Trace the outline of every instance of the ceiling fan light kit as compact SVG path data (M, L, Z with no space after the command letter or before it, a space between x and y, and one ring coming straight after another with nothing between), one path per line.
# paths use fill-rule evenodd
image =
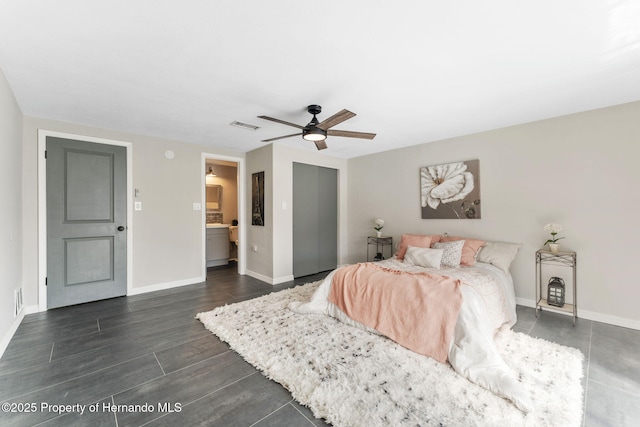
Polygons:
M310 141L320 141L325 140L327 136L325 131L316 127L307 130L303 130L303 139Z
M263 140L262 142L269 142L277 140L301 135L305 140L314 142L318 150L327 149L326 143L324 142L328 135L355 138L368 139L372 139L377 135L372 133L335 130L329 129L357 115L349 110L344 109L321 122L315 116L321 112L321 106L317 105L309 105L306 110L313 115L312 119L306 126L302 126L292 123L266 116L258 116L258 118L264 119L294 127L302 130L302 132Z

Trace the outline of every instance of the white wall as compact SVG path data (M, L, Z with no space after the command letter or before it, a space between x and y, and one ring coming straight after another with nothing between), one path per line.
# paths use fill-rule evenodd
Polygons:
M38 305L38 253L39 243L37 227L38 198L37 173L38 158L37 147L38 129L127 142L132 143L133 173L133 187L140 189L140 197L134 200L142 202L142 211L133 211L133 224L129 224L133 237L133 280L131 293L136 293L202 281L206 275L203 266L204 255L202 243L204 228L202 211L193 211L193 203L202 203L202 152L243 158L243 154L224 151L187 143L123 133L99 128L29 117L24 117L23 140L23 184L24 267L23 271L27 304ZM166 150L173 150L175 158L170 160L165 157Z
M396 243L402 233L441 233L522 243L523 247L511 267L520 304L533 304L535 297L535 252L548 237L542 228L548 222L558 222L564 226L562 248L578 251L578 302L579 316L640 329L640 288L635 269L639 254L640 229L638 215L640 204L640 169L637 165L640 158L640 102L628 104L385 152L349 160L349 234L348 249L350 262L363 261L366 256L366 236L373 234L373 219L385 219L385 234L393 236ZM419 167L471 159L480 159L482 220L421 220Z
M22 182L21 178L22 140L22 113L3 73L0 68L0 146L2 154L0 158L0 194L2 198L2 206L0 212L0 356L2 355L22 317L14 318L13 310L14 290L22 286Z

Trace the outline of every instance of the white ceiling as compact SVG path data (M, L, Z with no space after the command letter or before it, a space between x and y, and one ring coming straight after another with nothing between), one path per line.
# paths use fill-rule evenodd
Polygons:
M266 145L260 140L297 132L294 128L256 118L265 115L304 125L310 120L306 105L322 104L321 120L345 107L359 115L334 128L378 133L373 141L329 136L327 154L347 158L607 106L640 100L640 0L544 0L523 2L508 0L401 1L355 0L304 1L300 0L163 0L0 0L0 64L24 114L207 145L244 152ZM315 151L314 144L295 137L278 142ZM250 131L228 126L233 119L261 126L258 131Z

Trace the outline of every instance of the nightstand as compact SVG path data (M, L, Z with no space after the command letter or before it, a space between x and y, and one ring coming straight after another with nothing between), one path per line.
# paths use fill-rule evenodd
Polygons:
M541 309L554 311L571 313L573 317L573 324L576 325L577 313L577 294L576 271L577 256L575 251L563 251L553 252L543 249L541 249L536 252L536 316L539 316ZM543 293L543 286L546 286L542 282L542 268L545 264L570 267L572 269L573 287L573 304L569 304L565 303L562 307L555 306L548 303L547 299L542 297Z
M383 259L387 259L392 257L393 253L393 237L382 237L368 236L367 239L367 262L372 261L379 261ZM370 256L371 249L374 245L376 249L372 252L374 256L372 260ZM385 257L385 255L388 251L388 256Z

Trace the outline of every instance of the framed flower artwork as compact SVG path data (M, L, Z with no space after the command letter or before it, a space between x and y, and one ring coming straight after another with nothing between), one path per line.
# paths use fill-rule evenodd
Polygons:
M421 209L423 219L481 219L481 214L479 168L479 159L459 162L421 167L420 172Z

